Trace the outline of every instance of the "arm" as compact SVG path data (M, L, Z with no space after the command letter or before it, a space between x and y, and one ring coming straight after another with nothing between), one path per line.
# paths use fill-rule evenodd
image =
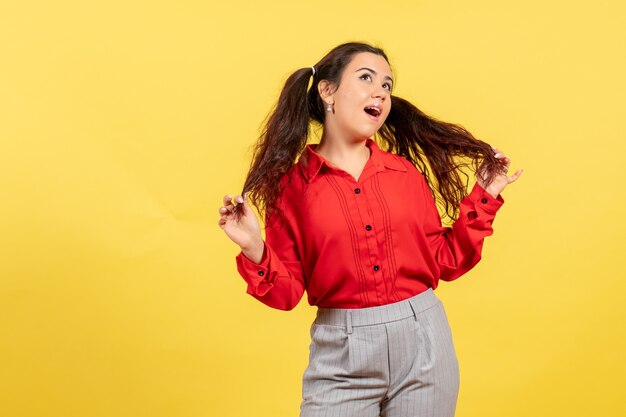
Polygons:
M285 219L280 219L279 215L273 223L266 219L266 237L263 243L263 251L259 261L255 262L246 256L247 252L243 250L236 256L237 268L239 273L248 284L247 293L251 295L258 300L271 307L282 310L291 310L298 304L304 292L305 286L301 261L297 250L295 237L291 230L290 223L285 212Z
M524 170L518 170L511 177L506 174L510 166L511 160L496 148L492 148L496 157L504 166L503 172L497 173L491 183L486 184L479 175L477 182L469 195L461 201L459 218L455 222L451 228L443 228L434 200L425 180L422 175L422 190L427 206L427 214L424 229L432 252L440 269L440 279L448 281L455 279L471 269L480 260L484 238L493 233L492 225L496 212L504 202L500 194L506 186L516 181Z
M446 281L454 280L468 271L477 264L481 257L482 246L485 237L493 233L492 225L496 212L504 202L501 196L495 198L487 192L477 183L467 197L461 201L459 217L451 227L443 227L433 196L426 182L422 177L422 190L426 212L424 223L424 230L432 254L439 267L439 278Z

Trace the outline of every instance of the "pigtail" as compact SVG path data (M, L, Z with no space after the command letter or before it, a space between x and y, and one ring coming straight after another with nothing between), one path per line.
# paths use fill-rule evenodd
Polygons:
M469 180L467 169L476 173L488 183L499 173L503 171L503 167L494 156L490 145L476 138L462 126L437 120L427 115L409 102L399 97L393 96L390 114L379 133L387 145L389 151L401 155L413 163L424 175L438 202L442 205L447 216L453 219L457 218L461 200L466 196Z
M252 162L241 194L249 192L250 201L260 213L265 213L268 217L277 205L277 200L280 193L279 187L281 178L295 163L297 157L305 148L309 133L309 107L308 88L310 79L313 72L312 67L298 69L287 79L274 109L268 118L262 133L254 148ZM236 210L237 217L242 215Z

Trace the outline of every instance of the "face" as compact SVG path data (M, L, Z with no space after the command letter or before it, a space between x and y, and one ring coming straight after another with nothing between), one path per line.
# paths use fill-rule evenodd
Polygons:
M360 140L372 137L380 128L389 114L391 107L391 92L393 85L391 69L384 57L368 52L355 54L344 70L338 87L328 97L323 97L327 103L334 103L334 113L327 113L325 125L332 124L335 131L343 136Z

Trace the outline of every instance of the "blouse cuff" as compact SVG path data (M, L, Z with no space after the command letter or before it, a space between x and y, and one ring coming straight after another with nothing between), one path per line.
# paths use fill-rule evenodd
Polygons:
M503 205L504 201L503 197L499 194L496 199L489 193L484 189L476 182L473 188L468 197L475 205L477 207L490 214L496 214L499 208Z
M260 283L268 278L270 259L269 252L266 244L265 246L261 261L257 264L245 256L242 250L236 257L237 267L241 275L246 278L246 281L254 286L258 286Z

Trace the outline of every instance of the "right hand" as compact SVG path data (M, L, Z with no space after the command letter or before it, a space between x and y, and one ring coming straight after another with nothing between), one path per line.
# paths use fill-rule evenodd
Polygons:
M496 175L490 184L486 184L479 174L477 177L477 182L483 189L495 198L497 198L506 186L514 182L519 178L523 171L522 169L518 170L512 176L508 176L507 173L511 162L509 158L496 148L492 147L496 158L497 158L504 167L504 172ZM479 172L483 171L480 167Z
M246 198L240 195L233 197L227 194L223 199L223 207L220 207L219 212L221 216L218 224L231 240L240 246L244 255L257 264L261 261L264 249L264 242L261 235L261 229L257 217L250 206ZM235 202L242 206L236 210L242 211L240 220L237 220L234 214Z

